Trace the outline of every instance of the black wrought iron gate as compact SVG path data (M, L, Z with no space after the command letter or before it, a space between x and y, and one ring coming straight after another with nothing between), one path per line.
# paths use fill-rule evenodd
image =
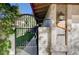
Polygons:
M15 25L16 25L15 29L16 33L15 31L16 34L15 35L16 49L19 48L23 49L27 46L30 46L28 47L33 46L31 47L35 46L34 47L36 46L37 48L37 25L35 20L33 16L31 15L24 15L26 14L22 15L16 20ZM34 39L36 43L31 42L33 41ZM36 48L36 50L37 50L37 49ZM16 50L16 52L17 52L17 51ZM37 52L36 51L36 53L37 53Z

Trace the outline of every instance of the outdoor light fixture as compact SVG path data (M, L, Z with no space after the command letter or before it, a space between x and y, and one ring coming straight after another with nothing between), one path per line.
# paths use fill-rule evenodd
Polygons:
M57 27L59 27L63 29L65 29L65 16L63 12L59 12L57 15Z
M61 21L65 20L65 16L63 12L59 12L58 16L59 20L60 21Z

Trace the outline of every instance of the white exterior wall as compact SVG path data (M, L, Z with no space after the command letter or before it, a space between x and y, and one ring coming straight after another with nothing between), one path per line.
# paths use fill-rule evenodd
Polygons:
M67 37L68 35L67 40L67 47L65 44L65 37L61 36L62 37L57 37L57 33L64 34L64 30L56 27L56 4L52 4L50 7L46 16L45 19L50 19L52 22L51 26L52 24L51 29L51 33L47 33L50 34L51 34L51 48L50 46L51 50L51 54L54 55L63 55L67 54L65 53L66 51L68 55L69 54L70 55L79 54L79 23L78 25L79 21L78 23L79 17L78 18L79 14L79 13L76 13L79 11L79 7L78 9L79 5L73 5L75 6L71 5L67 5L67 23L68 29L69 29L71 30L67 32ZM40 30L41 29L43 33L38 34L40 35L38 36L42 35L40 36L42 37L40 41L40 38L39 38L40 42L39 40L40 43L38 44L42 44L38 46L42 46L40 51L40 48L39 50L39 54L43 54L44 55L49 53L46 51L46 46L47 48L48 43L44 43L45 44L41 43L45 41L46 42L49 40L49 39L46 33L48 32L45 32L45 34L43 30L42 29L44 28L40 28L39 30L40 33ZM44 37L47 39L42 38Z

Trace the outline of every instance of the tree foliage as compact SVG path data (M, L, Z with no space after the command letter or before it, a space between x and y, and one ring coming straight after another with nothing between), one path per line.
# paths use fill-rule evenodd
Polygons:
M1 3L0 5L0 54L9 54L9 50L11 47L11 43L9 39L8 38L10 34L14 33L13 27L12 27L14 24L15 19L19 14L18 10L18 6L13 6L8 3ZM5 38L1 38L3 36L5 36Z

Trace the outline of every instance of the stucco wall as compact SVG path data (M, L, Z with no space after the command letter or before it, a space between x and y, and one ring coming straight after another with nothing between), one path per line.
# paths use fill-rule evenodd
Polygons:
M45 19L49 19L52 20L52 24L50 25L52 25L51 30L51 34L50 32L51 36L51 48L50 46L51 50L50 49L51 53L51 54L56 55L63 55L67 54L65 53L66 51L68 55L69 54L70 55L79 54L79 46L78 48L79 44L79 33L78 35L79 31L79 27L78 29L79 25L78 23L79 23L78 19L79 21L79 16L78 18L79 14L79 5L70 5L72 4L67 5L67 25L69 30L70 28L70 31L67 31L67 47L65 44L65 37L64 36L60 37L57 36L57 33L61 33L64 34L64 30L56 27L56 10L60 8L58 8L57 9L56 4L51 4L51 6L50 6L47 14ZM43 41L47 42L49 39L47 35L46 34L47 32L44 33L44 31L42 30L43 28L40 28L39 31L41 29L42 31L43 33L40 33L39 37L40 35L43 37L41 39L39 38L40 42L39 40L40 43L38 44L41 44L42 48L41 46L41 51L40 49L38 50L42 53L39 54L48 54L47 50L46 46L47 48L48 43L46 43L42 44L42 42L45 42ZM63 11L63 9L61 8L59 9ZM44 36L46 39L43 39Z

